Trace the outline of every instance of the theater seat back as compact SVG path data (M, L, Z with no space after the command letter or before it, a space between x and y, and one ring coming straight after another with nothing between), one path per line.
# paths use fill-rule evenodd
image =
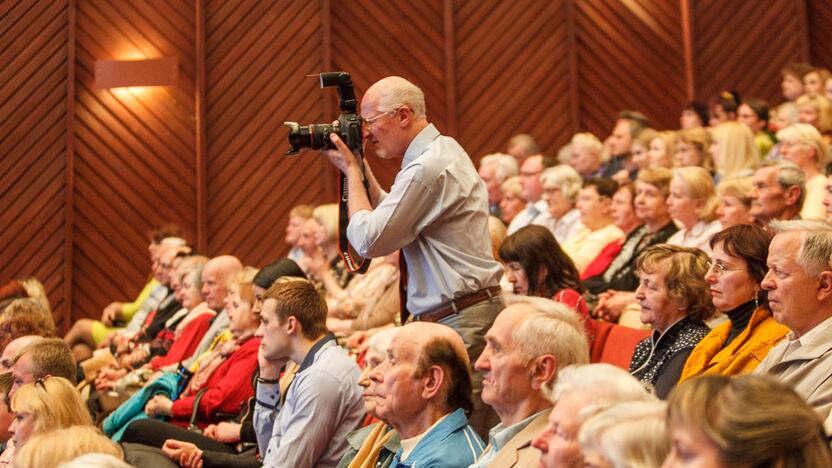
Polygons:
M642 340L650 335L651 331L621 326L610 322L595 321L596 335L591 347L590 359L594 363L608 363L624 369L628 369L636 346Z

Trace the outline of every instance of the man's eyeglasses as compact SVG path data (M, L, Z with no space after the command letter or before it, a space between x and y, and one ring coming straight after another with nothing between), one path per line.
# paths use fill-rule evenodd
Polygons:
M739 271L743 268L728 268L725 264L718 261L716 262L711 262L707 262L708 272L713 272L714 276L719 277L725 273L731 271Z
M375 116L368 118L362 118L363 125L368 126L372 126L376 122L383 116L396 113L400 109L398 108L392 110L381 113Z

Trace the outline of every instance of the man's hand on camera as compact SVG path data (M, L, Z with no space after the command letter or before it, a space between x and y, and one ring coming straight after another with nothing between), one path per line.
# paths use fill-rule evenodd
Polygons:
M348 176L350 175L348 171L353 168L359 168L359 159L354 154L340 138L339 136L334 133L330 135L330 139L336 146L338 150L328 150L324 152L329 159L331 163L343 173Z

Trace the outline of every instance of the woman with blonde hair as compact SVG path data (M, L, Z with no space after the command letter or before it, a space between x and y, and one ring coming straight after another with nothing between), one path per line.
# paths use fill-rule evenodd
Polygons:
M645 128L638 136L634 138L631 147L631 163L639 170L649 168L651 164L649 153L650 144L652 140L658 136L659 132L651 128ZM621 180L615 180L621 184L625 183L630 180L627 176L627 181Z
M748 126L734 121L728 121L718 125L713 131L710 151L715 164L716 178L720 180L726 178L752 175L760 162L759 151L752 132Z
M522 186L519 176L509 177L500 187L502 195L500 203L501 220L508 226L517 214L521 212L525 209L527 202L523 197L522 192Z
M118 445L102 434L100 430L90 425L77 425L64 428L45 431L32 437L24 448L18 452L15 461L15 468L32 468L55 467L62 463L71 461L79 456L90 453L97 453L111 455L119 459L123 459L123 451Z
M714 172L714 165L709 150L711 143L711 138L710 134L706 129L697 127L697 128L686 129L679 132L674 151L674 157L677 167L682 167L693 166L702 167L712 173Z
M673 151L676 139L676 132L672 131L661 131L649 143L648 151L649 167L662 167L671 168L674 166L673 155Z
M339 255L338 238L338 204L326 204L315 207L312 220L316 223L315 240L318 250L308 261L308 271L311 275L313 282L319 282L329 298L338 291L346 287L354 275L347 270Z
M671 435L671 452L662 467L706 466L713 468L723 468L740 466L794 468L832 466L832 452L827 442L822 419L792 389L768 377L752 375L729 378L725 376L703 376L682 383L671 393L668 404L667 420Z
M830 133L832 133L832 106L825 96L814 96L804 95L797 99L795 103L798 109L798 120L800 123L809 124L813 126L823 135L826 142L829 143Z
M666 422L666 403L657 401L633 401L619 403L602 410L589 418L581 427L578 436L585 462L587 467L638 468L659 467L671 449Z
M715 214L719 203L710 173L706 169L699 167L681 167L673 170L673 177L670 184L670 194L667 199L668 210L673 218L681 225L681 229L674 234L667 240L668 244L677 245L685 247L695 247L709 253L710 249L708 242L712 235L722 230L722 226Z
M717 187L717 195L719 199L719 205L716 211L717 216L724 229L737 225L754 223L754 218L750 214L751 201L750 194L753 187L752 182L752 177L735 177L722 180Z
M804 93L808 95L817 96L824 96L824 85L832 76L827 69L818 67L807 73L803 78Z
M46 377L20 387L13 395L11 399L11 407L15 414L15 418L9 430L13 437L15 452L19 453L33 436L51 429L58 429L78 425L92 426L91 418L76 389L68 380L61 377Z
M800 214L802 219L825 219L825 210L824 203L826 178L824 174L825 167L828 161L828 147L821 134L816 128L811 125L799 122L777 132L777 136L780 141L780 151L783 159L795 164L804 172L806 184L806 194Z

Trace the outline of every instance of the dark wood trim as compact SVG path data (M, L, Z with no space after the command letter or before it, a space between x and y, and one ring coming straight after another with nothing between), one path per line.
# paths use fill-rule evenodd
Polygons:
M445 46L445 78L446 100L446 116L447 126L446 133L457 138L457 124L458 118L457 114L456 83L456 66L455 47L454 24L454 5L453 0L444 0L443 5L444 44Z
M800 29L799 37L800 43L801 61L808 63L811 63L811 42L810 33L811 23L808 16L810 8L807 4L809 0L795 1L794 3L797 10L797 14L802 23L802 27Z
M567 24L568 56L569 90L569 105L571 126L573 134L580 132L581 126L580 117L579 94L579 87L578 82L579 78L578 63L578 55L577 48L575 7L574 0L567 0L566 4Z
M65 333L71 325L72 320L73 300L72 293L73 289L73 280L74 222L74 194L75 188L74 171L74 117L76 65L76 0L67 0L67 70L66 119L66 147L64 223L64 266L63 291L64 301L61 320L62 328L61 334Z
M207 158L205 114L206 63L205 22L205 0L196 0L195 15L196 32L195 43L196 68L195 85L195 106L196 192L196 242L197 250L207 255L208 244L207 239L208 222L207 217Z
M693 25L693 15L691 7L690 0L680 0L680 6L684 63L685 72L686 96L689 101L695 99L696 93L694 68L693 57L693 41L692 37Z

